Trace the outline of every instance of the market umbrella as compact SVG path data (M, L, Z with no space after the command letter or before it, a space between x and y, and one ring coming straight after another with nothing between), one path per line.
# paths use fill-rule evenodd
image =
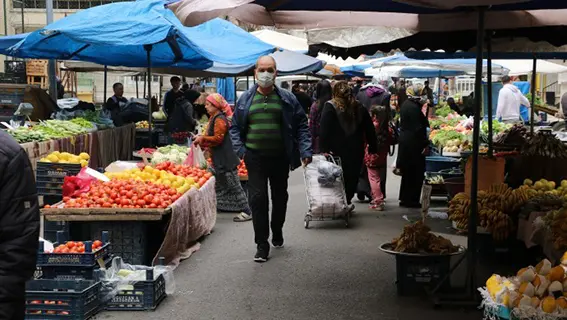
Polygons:
M161 0L146 0L132 2L121 2L98 6L77 12L29 34L26 38L7 50L9 55L24 58L30 58L87 61L103 65L134 67L169 67L174 66L199 70L208 69L215 62L238 65L254 63L259 56L272 52L274 47L261 41L243 30L233 26L230 22L218 18L196 27L184 27L170 10L165 9ZM151 54L148 60L148 50Z

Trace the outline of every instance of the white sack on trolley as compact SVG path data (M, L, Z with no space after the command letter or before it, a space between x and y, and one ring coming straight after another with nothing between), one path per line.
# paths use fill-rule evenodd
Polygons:
M345 214L347 210L347 206L346 199L344 195L344 190L342 174L339 173L337 179L324 179L324 184L320 184L321 178L330 178L325 173L332 172L334 177L336 173L335 165L326 160L325 156L321 155L315 155L312 162L305 167L305 173L306 192L311 215L317 217L335 216Z

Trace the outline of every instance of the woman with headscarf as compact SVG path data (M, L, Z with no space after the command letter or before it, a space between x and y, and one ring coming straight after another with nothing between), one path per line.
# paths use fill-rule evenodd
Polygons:
M319 153L319 143L320 127L321 115L326 102L332 99L332 92L331 83L327 80L322 80L317 83L316 88L316 99L310 108L309 117L309 127L312 139L312 147L314 153Z
M194 132L197 124L197 121L193 118L194 112L194 107L193 105L200 96L199 92L193 90L190 90L183 92L183 96L176 100L171 114L168 114L167 121L167 125L168 131L172 133L181 132Z
M350 211L354 210L354 206L351 202L356 191L359 176L363 162L366 147L368 144L368 152L374 155L377 151L377 142L373 124L368 112L359 102L355 100L350 87L346 81L339 81L334 86L332 99L325 104L322 112L320 126L320 151L323 153L328 153L341 158L344 182L348 205Z
M230 108L225 99L220 94L216 93L208 96L206 100L205 106L210 116L208 126L206 132L195 139L193 144L202 146L210 149L212 161L216 179L215 188L217 199L217 207L220 211L231 212L240 212L233 220L236 222L248 221L252 219L252 214L245 191L243 189L238 176L237 170L240 160L234 152L228 131L229 123L225 110Z
M425 157L428 152L429 143L427 133L427 129L429 125L427 118L421 110L423 105L427 103L427 94L421 84L414 84L406 89L407 99L400 108L399 139L399 149L397 157L396 172L402 176L399 198L401 207L420 207L420 197L425 171Z

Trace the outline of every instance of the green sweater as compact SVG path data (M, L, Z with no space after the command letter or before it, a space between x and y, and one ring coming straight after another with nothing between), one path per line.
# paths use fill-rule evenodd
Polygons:
M248 131L246 139L246 148L254 150L267 155L279 155L285 152L284 142L283 142L281 126L282 120L282 102L279 96L274 92L266 96L256 92L249 110L248 120Z

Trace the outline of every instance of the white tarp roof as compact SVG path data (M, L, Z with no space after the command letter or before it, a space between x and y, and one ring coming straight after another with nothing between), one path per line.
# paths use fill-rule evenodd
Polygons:
M267 29L255 31L250 33L255 36L264 42L277 47L281 49L284 49L301 53L308 53L308 44L306 39Z
M338 67L340 67L348 65L352 65L356 63L361 62L360 61L351 57L346 58L348 59L337 58L333 56L326 54L322 53L318 53L318 54L316 58L320 60L325 61L327 65L334 65Z
M344 48L349 48L373 44L388 43L398 39L408 37L416 33L417 31L403 28L383 27L339 27L335 28L330 28L310 29L306 31L309 44L316 44L325 43L332 46Z
M533 60L526 59L528 60L493 60L493 63L500 65L510 70L508 75L521 75L530 74L533 69ZM537 60L537 64L536 73L556 74L559 73L567 72L567 67L558 64L543 60Z

